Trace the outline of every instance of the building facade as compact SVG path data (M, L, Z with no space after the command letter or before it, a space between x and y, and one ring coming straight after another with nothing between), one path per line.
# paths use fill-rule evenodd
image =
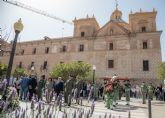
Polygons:
M125 22L122 18L122 13L117 7L110 17L110 20L102 27L100 27L96 20L94 16L80 19L73 19L74 27L74 32L72 37L61 38L57 39L52 39L45 37L46 38L41 40L35 41L31 41L18 43L15 55L13 69L19 66L27 69L28 71L33 65L39 76L40 75L43 74L49 75L49 73L54 66L55 65L61 63L66 63L72 61L83 61L91 64L96 66L96 76L99 77L111 76L115 74L133 79L157 79L157 65L162 61L161 54L160 41L161 31L158 31L156 27L156 19L157 11L154 10L150 12L142 12L142 11L134 13L131 12L129 15L129 23ZM4 53L0 56L0 61L7 64L9 59L9 53ZM6 44L3 50L11 50L11 44Z

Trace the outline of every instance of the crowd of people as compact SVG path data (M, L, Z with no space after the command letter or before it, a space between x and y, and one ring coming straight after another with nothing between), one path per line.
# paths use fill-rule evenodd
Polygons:
M153 97L155 97L156 101L157 100L165 101L165 84L164 86L161 84L157 86L154 86L150 83L147 87L147 93L149 93L149 88L151 92ZM131 87L131 91L130 96L133 98L137 98L138 99L142 97L141 90L141 86L140 85L136 85ZM146 94L146 99L148 96L148 94Z
M9 82L9 86L14 87L16 88L17 92L17 94L20 100L27 100L31 101L34 96L39 100L43 100L43 93L47 92L48 97L52 94L50 93L56 92L58 95L62 90L63 92L63 82L60 77L57 79L48 78L47 80L45 77L45 75L43 75L39 78L36 77L38 76L32 75L29 76L25 75L24 76L18 77L11 77ZM0 86L1 92L5 88L7 84L7 80L5 79L1 81Z
M46 101L49 102L50 102L50 98L52 94L56 93L57 95L57 97L60 93L64 94L64 98L65 97L65 93L67 96L65 99L68 101L68 96L69 94L74 97L76 96L79 97L88 98L90 95L90 98L94 98L96 100L102 98L100 99L104 99L105 97L105 85L104 81L103 83L96 82L93 86L93 83L87 81L85 82L80 82L78 81L73 83L75 84L71 86L66 85L68 81L64 82L61 77L56 78L58 79L49 78L45 78L45 75L43 75L39 78L36 78L38 77L34 75L26 76L28 75L23 75L25 76L17 77L18 78L12 77L9 82L9 86L11 86L15 87L20 100L27 100L31 101L33 96L34 96L39 100L43 100L43 96L45 95ZM156 100L164 100L165 102L165 86L161 85L160 85L157 87L155 87L151 84L148 85L148 86L144 83L141 85L130 86L130 97L137 98L137 99L145 97L144 99L151 97L152 100L154 95L155 95ZM125 96L125 89L121 87L120 89L119 87L119 97ZM4 78L1 83L0 85L0 89L4 88L4 83L7 82ZM145 95L142 94L145 93ZM79 95L74 95L77 94Z

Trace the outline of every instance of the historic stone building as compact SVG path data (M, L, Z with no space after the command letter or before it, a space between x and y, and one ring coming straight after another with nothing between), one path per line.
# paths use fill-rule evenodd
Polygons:
M102 27L100 27L94 16L80 19L74 19L74 36L70 37L55 39L46 38L41 40L35 41L22 42L17 44L14 62L13 69L18 66L26 68L29 70L33 65L39 75L44 74L48 75L53 66L60 63L66 63L72 61L84 61L96 66L96 76L99 77L111 76L114 74L134 79L155 79L157 76L157 66L162 60L161 55L160 40L161 32L163 31L158 31L156 27L156 17L157 13L153 8L153 12L142 12L142 11L134 13L131 12L129 15L129 23L125 22L122 18L122 13L117 7L110 17L110 20ZM5 53L0 57L0 61L4 63L8 63L9 53ZM5 45L4 50L10 50L12 45L8 44L9 45Z

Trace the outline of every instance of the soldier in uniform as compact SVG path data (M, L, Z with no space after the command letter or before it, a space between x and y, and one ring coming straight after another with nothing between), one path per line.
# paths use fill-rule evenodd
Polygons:
M70 97L72 92L72 88L74 88L75 84L74 86L74 81L73 77L69 77L69 78L65 83L64 88L65 86L64 93L64 102L69 105L67 106L70 106L70 104L68 100L68 96L70 95Z
M98 94L99 90L98 85L96 82L94 85L94 100L97 100L99 95Z
M113 86L111 82L110 84L106 85L105 89L106 87L105 91L106 95L105 97L106 107L109 109L113 109L113 105L114 95L113 87L111 86Z
M146 99L147 91L147 87L144 81L141 86L142 99L142 104L146 104Z
M130 97L131 85L129 80L127 80L125 84L125 95L127 104L125 105L131 105L129 104L130 100Z
M113 89L112 87L113 91L113 106L115 107L117 103L116 101L119 99L119 82L118 84L119 81L117 79L117 75L115 73L114 76L112 78L112 85Z
M118 104L117 102L119 99L119 89L120 85L119 84L119 80L115 80L113 84L114 96L114 106Z
M153 86L151 82L148 87L148 99L153 100L154 87Z

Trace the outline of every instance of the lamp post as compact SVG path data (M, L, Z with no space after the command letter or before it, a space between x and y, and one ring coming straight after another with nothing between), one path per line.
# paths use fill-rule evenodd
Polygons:
M97 66L93 65L93 86L95 82L95 73L96 67Z
M19 34L23 29L24 26L23 25L21 19L20 19L15 23L14 23L15 37L12 45L12 49L11 49L9 61L8 66L6 78L7 80L7 87L9 85L10 77L12 69L14 57L15 52L16 48L17 41Z

